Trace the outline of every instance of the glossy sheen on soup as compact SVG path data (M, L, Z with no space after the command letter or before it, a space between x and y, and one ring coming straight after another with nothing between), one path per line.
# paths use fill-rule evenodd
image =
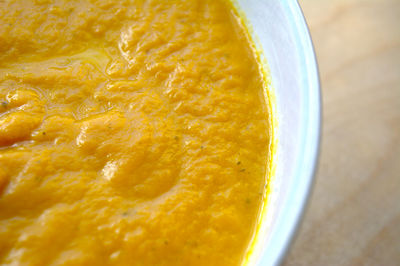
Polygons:
M265 191L270 135L269 110L265 95L266 85L255 52L240 18L230 2L222 0L52 1L40 0L32 1L4 0L0 5L0 264L15 265L238 265L242 262L254 234Z

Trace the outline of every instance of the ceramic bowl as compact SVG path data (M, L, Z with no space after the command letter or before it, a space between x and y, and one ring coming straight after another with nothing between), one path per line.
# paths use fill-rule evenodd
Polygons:
M298 3L294 0L238 0L237 3L246 20L257 47L266 61L265 67L271 79L271 93L275 98L273 111L277 122L274 126L277 143L276 153L274 158L276 170L270 182L271 189L262 216L258 232L255 238L252 253L248 258L247 265L280 265L292 241L303 215L312 187L319 149L321 120L321 105L318 69L311 39L304 17Z

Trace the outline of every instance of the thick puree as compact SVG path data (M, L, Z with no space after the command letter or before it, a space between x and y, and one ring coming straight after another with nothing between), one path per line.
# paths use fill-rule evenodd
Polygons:
M0 265L239 265L245 255L255 229L263 198L269 145L269 114L264 94L265 84L248 36L231 4L223 0L184 0L90 1L0 0Z

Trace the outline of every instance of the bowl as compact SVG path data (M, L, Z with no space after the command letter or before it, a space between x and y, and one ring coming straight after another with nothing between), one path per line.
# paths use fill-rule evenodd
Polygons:
M272 96L272 111L275 117L274 134L276 141L276 150L273 159L274 170L273 175L270 179L270 192L262 211L260 223L253 242L252 248L247 257L246 265L279 265L287 252L302 218L312 187L319 151L321 120L321 102L318 69L311 39L306 23L299 4L294 0L279 1L275 0L237 0L238 9L245 19L251 34L264 62L263 56L266 60L265 67L271 81L270 95Z

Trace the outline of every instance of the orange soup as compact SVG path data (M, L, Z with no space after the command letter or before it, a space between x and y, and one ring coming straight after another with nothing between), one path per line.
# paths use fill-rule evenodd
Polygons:
M0 265L240 265L245 257L255 231L265 192L270 140L270 115L265 93L266 85L254 48L242 21L228 0L118 0L90 1L5 0L0 3Z

